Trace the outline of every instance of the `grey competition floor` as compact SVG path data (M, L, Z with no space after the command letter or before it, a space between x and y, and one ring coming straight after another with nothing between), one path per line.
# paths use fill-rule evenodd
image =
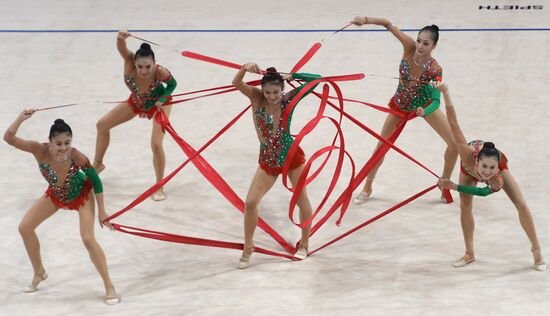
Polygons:
M79 238L77 215L62 210L38 228L44 261L50 277L34 295L19 292L31 278L32 270L16 227L27 208L47 188L31 156L0 144L2 211L0 217L0 315L468 315L543 315L550 310L550 274L533 271L529 243L519 224L515 208L503 192L475 200L477 263L458 270L449 265L463 253L458 203L443 205L436 190L299 263L255 253L250 270L235 270L240 251L167 243L96 229L96 235L107 255L111 274L123 302L111 308L101 303L102 284ZM404 29L417 29L432 22L449 31L441 31L439 44L433 55L442 64L466 137L492 140L508 155L510 170L520 183L533 213L544 253L550 258L549 170L550 148L547 143L550 119L548 82L550 50L550 2L538 1L543 10L479 10L480 1L244 1L143 1L139 0L21 1L0 0L0 30L97 30L93 32L0 32L2 63L0 126L4 130L24 107L125 99L129 94L122 80L122 61L115 49L115 32L98 32L125 28L151 30L335 30L357 15L385 16ZM179 83L176 93L230 84L235 70L180 57L177 51L188 50L240 63L250 61L288 71L312 44L322 40L323 47L302 71L332 75L362 72L377 75L340 85L345 96L385 106L397 86L396 77L402 46L387 32L233 32L136 32L134 33L164 46L156 50L158 63L169 68ZM237 242L242 242L242 216L190 165L167 185L168 200L158 203L149 200L117 219L119 223L186 235ZM112 131L111 145L105 159L107 170L102 174L108 212L118 211L155 182L149 146L151 121L136 119ZM373 199L363 206L351 205L342 225L338 228L331 219L310 241L313 249L435 182L435 178L391 150L376 180ZM249 113L203 154L239 196L244 197L256 168L258 147ZM170 119L181 136L197 149L246 106L246 98L235 93L175 105ZM93 158L96 122L113 105L90 103L69 108L40 112L20 128L20 136L45 141L50 124L59 116L73 125L75 147ZM444 143L422 119L411 121L396 144L435 171L441 172ZM289 194L279 181L261 204L261 215L291 243L298 241L300 231L287 219ZM343 125L347 149L361 167L369 158L376 141L346 120ZM385 115L363 106L346 103L347 111L378 132ZM303 144L307 154L329 143L335 130L325 122ZM295 133L317 109L318 101L309 97L301 102L292 125ZM174 169L186 158L169 136L165 138L168 172ZM308 190L315 205L322 198L331 174L327 170ZM283 251L264 231L257 230L256 245L279 251ZM512 28L542 28L528 31L492 30ZM128 46L135 50L141 42L129 38ZM341 179L349 178L350 168L346 165ZM507 1L521 6L532 2ZM337 190L344 188L344 180L338 183Z

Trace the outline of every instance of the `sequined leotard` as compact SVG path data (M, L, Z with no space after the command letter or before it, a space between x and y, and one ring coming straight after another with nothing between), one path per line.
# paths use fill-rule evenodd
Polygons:
M434 111L439 108L440 102L440 92L432 86L426 83L433 81L441 81L442 71L435 59L431 58L423 65L423 70L420 76L416 78L412 76L411 66L406 59L402 59L399 68L400 78L396 92L390 101L390 107L395 110L408 113L415 111L418 107L424 107L424 115L426 116L430 114Z
M154 105L158 101L164 103L171 100L171 93L175 90L177 83L171 74L170 74L168 78L164 79L159 78L159 68L166 69L159 65L155 65L155 68L152 82L148 89L144 91L140 91L134 76L125 74L124 79L126 85L132 93L127 101L134 113L138 114L141 117L147 117L148 119L152 118L157 109ZM165 87L162 83L166 83Z
M63 181L59 182L59 176L51 165L45 161L39 162L39 169L49 185L45 195L49 197L52 202L59 208L78 210L85 202L88 198L90 190L93 186L95 193L101 193L103 190L101 181L95 170L91 165L87 157L74 148L70 152L69 158L70 162L70 166ZM43 144L47 149L48 144Z
M469 194L473 195L484 196L497 192L502 188L503 184L503 179L501 173L504 170L508 169L507 158L503 153L499 151L498 165L499 171L497 174L487 180L483 180L478 177L475 171L469 169L461 162L461 171L464 175L468 175L478 182L482 182L488 185L484 188L480 188L475 186L465 186L459 185L457 189L460 192ZM477 161L479 154L480 150L483 148L484 142L480 140L474 140L467 144L472 148L472 156L475 162Z
M255 125L261 136L260 143L259 163L261 168L268 173L272 175L277 175L281 173L289 150L294 140L290 133L290 125L292 117L292 113L290 113L287 126L283 126L283 114L288 105L304 85L311 81L321 78L319 75L294 73L292 78L303 80L306 82L301 86L282 96L279 106L274 113L269 113L264 105L255 109L254 114L254 119ZM291 170L297 168L305 162L305 156L302 149L299 147L290 165ZM313 87L308 93L315 88Z

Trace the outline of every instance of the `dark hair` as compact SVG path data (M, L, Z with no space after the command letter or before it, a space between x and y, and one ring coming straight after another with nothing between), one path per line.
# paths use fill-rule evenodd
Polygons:
M136 52L134 58L136 59L140 57L151 57L154 61L155 59L154 53L152 50L150 45L146 43L142 43L140 47Z
M439 28L437 25L431 24L433 25L423 27L419 32L419 34L425 31L430 33L432 39L434 43L434 45L437 44L439 36Z
M49 136L50 141L53 137L54 137L60 134L65 133L69 133L70 136L72 136L72 131L69 125L65 123L63 119L56 119L50 129Z
M499 164L500 162L500 154L498 150L495 147L494 143L490 142L485 142L482 148L479 152L477 159L479 160L483 157L495 157L497 160Z
M261 85L263 86L267 84L277 84L281 86L282 89L284 86L284 82L283 78L277 71L274 67L270 67L266 69L266 74L262 77L261 81Z

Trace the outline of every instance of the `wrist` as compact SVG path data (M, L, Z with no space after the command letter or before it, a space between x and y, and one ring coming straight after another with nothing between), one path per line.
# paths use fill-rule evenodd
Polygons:
M368 18L366 15L364 18L364 24L363 22L364 25L368 24Z

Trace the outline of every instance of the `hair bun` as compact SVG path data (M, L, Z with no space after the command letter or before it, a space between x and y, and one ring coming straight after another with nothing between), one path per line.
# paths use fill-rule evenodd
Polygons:
M54 121L54 125L58 125L65 124L64 120L62 119L57 119Z
M270 67L266 69L266 73L277 73L277 71L275 67Z
M140 45L140 49L147 50L151 50L151 46L147 43L143 43Z
M483 149L494 149L495 147L494 143L492 142L485 142L483 146Z
M439 31L439 27L437 25L433 24L431 26L434 30L438 32Z

